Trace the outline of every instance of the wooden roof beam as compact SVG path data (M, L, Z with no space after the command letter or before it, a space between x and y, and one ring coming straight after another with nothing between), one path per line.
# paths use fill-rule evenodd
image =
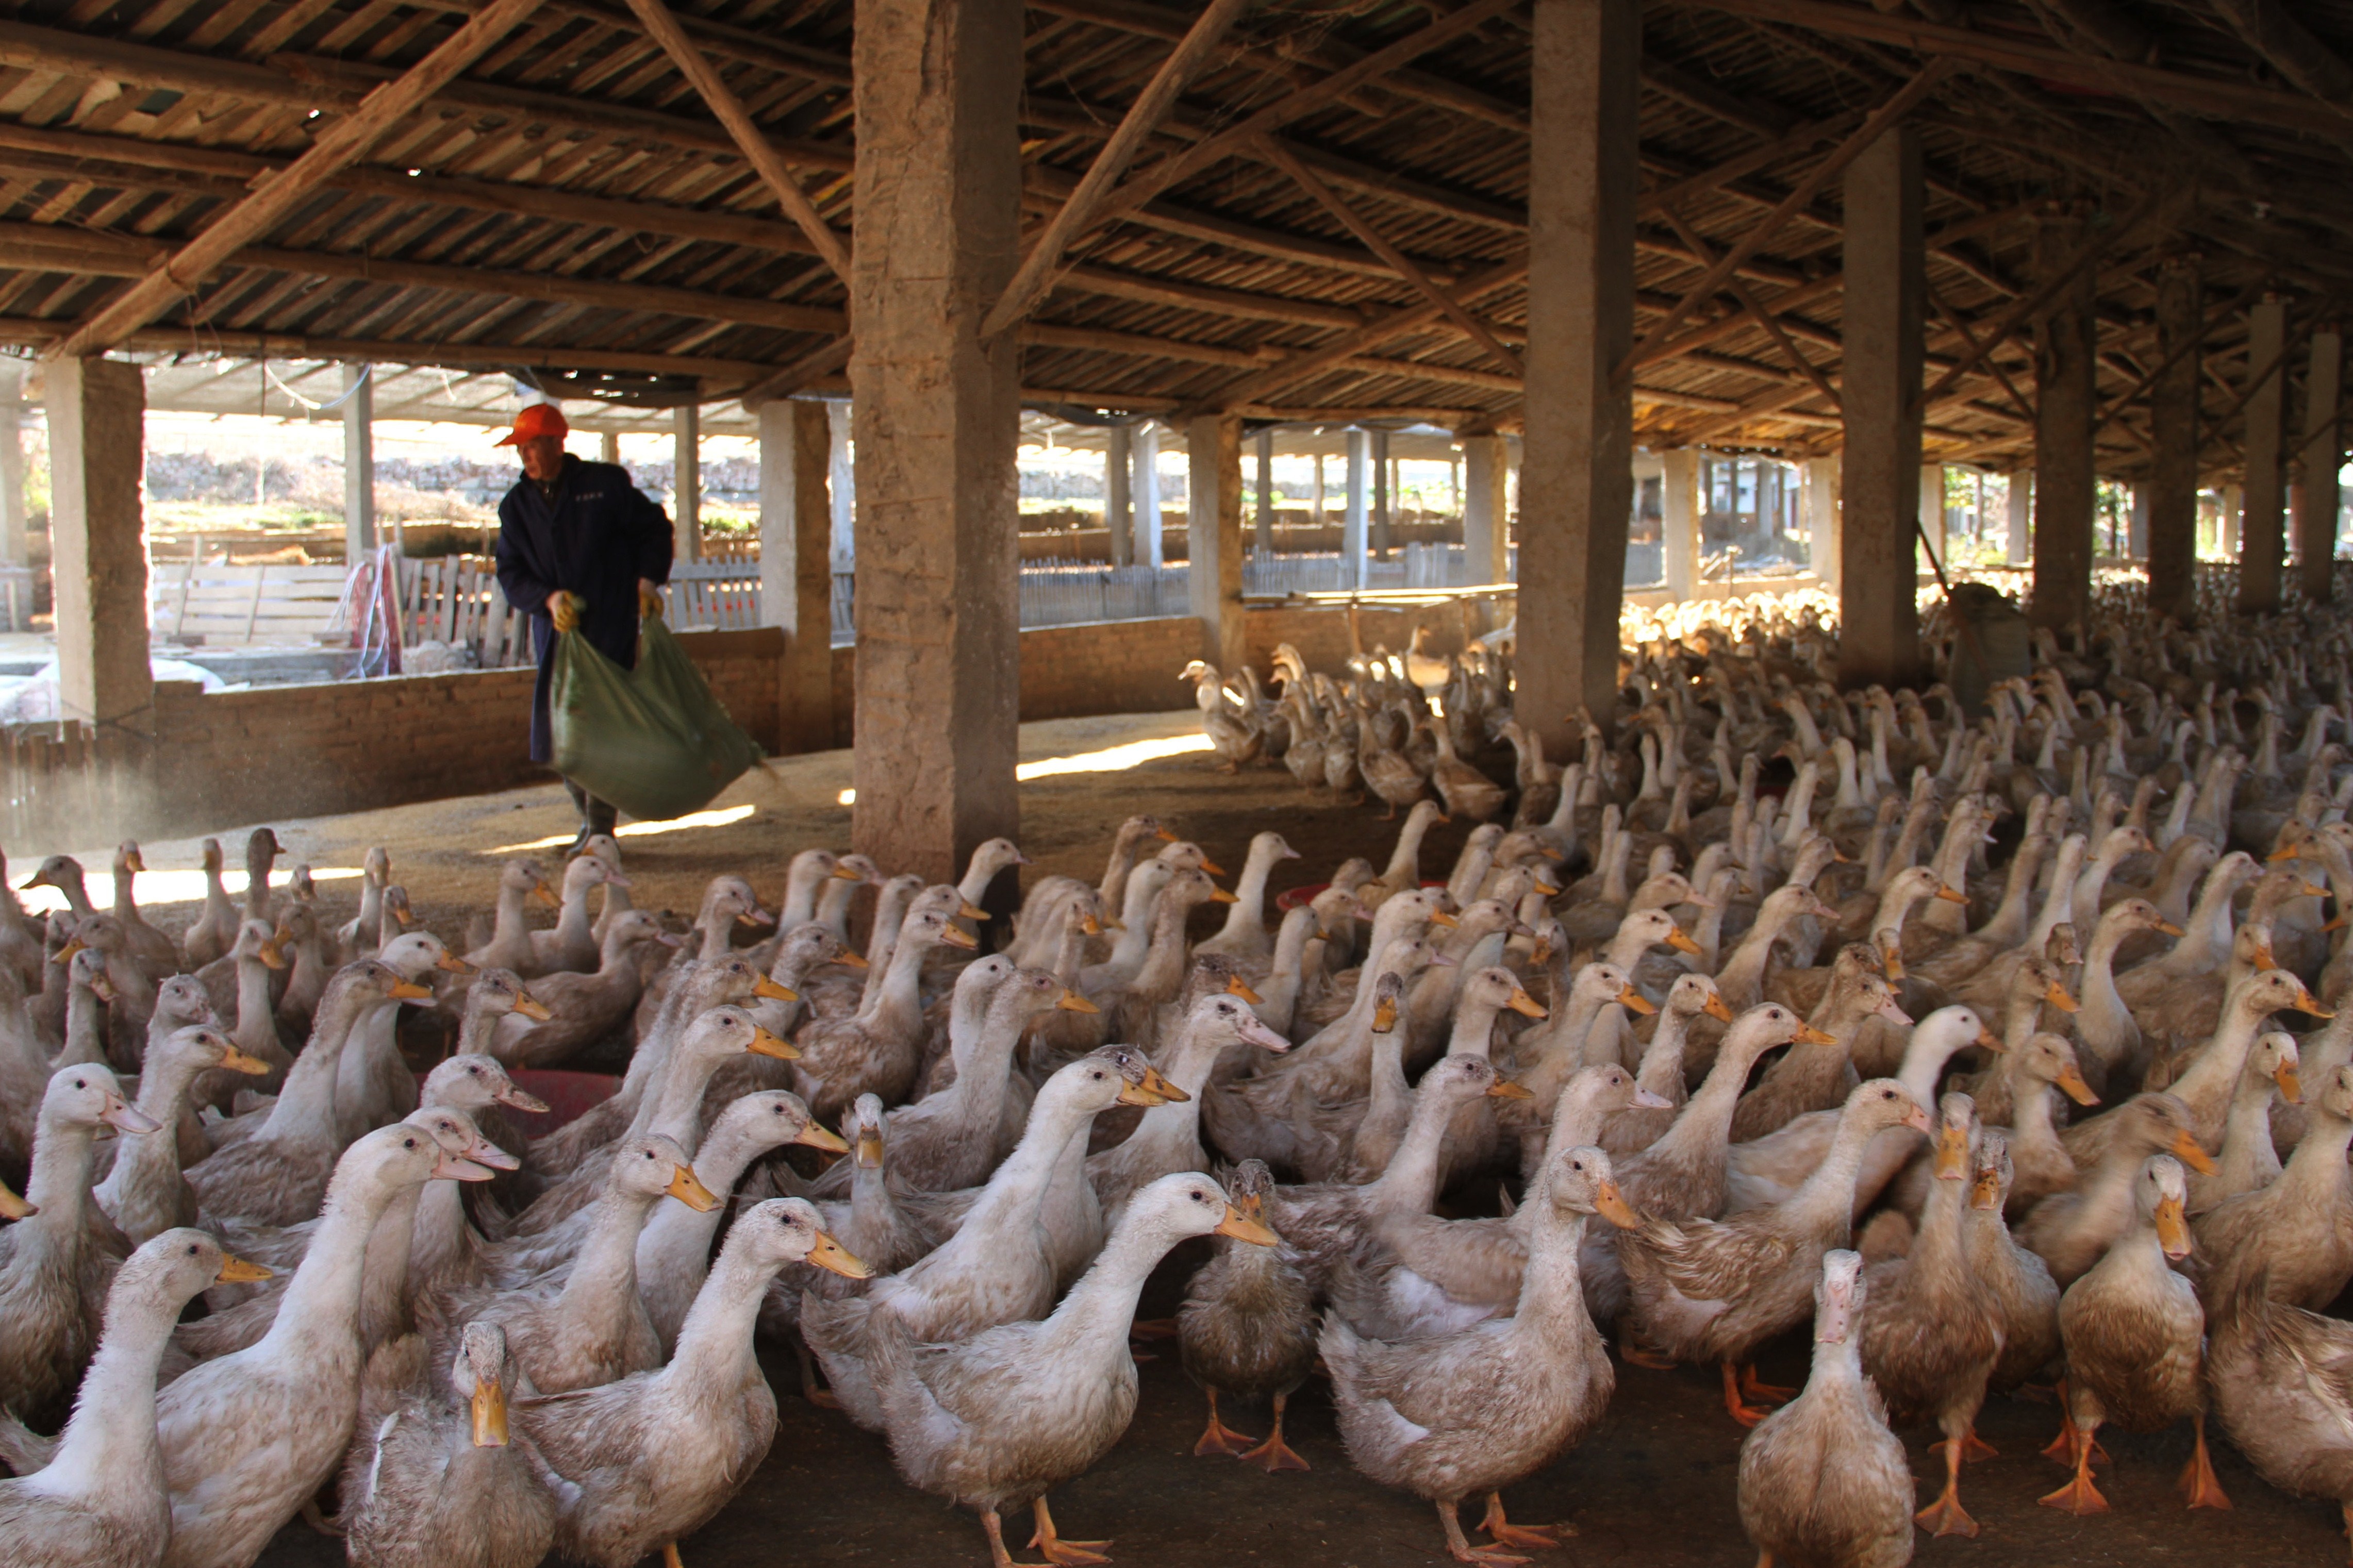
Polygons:
M100 354L123 336L153 321L216 267L287 216L324 180L360 158L386 130L418 108L531 14L541 0L492 0L402 76L373 91L348 113L328 122L303 154L210 222L204 231L95 312L71 334L45 352L46 360Z
M1238 404L1261 402L1266 392L1293 384L1340 361L1356 357L1381 343L1445 318L1438 304L1426 302L1390 311L1318 348L1300 352L1274 366L1225 390L1216 401L1229 409ZM1457 285L1451 297L1464 308L1482 295L1525 280L1528 267L1522 258L1493 266Z
M1029 313L1047 294L1067 247L1090 227L1104 209L1114 188L1147 137L1174 107L1176 99L1239 16L1248 0L1211 0L1134 100L1069 197L1032 244L980 327L983 337L994 336ZM633 5L659 4L659 0L629 0Z

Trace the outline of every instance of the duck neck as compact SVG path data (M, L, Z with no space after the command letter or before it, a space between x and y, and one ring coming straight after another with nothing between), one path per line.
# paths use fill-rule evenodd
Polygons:
M195 1059L186 1052L165 1050L150 1053L136 1100L137 1109L161 1125L161 1131L128 1137L100 1190L112 1197L133 1189L153 1190L160 1184L177 1179L180 1170L177 1128L189 1089L201 1068Z
M2171 1092L2197 1111L2225 1097L2236 1084L2266 1014L2247 998L2244 986L2223 1011L2221 1026L2178 1081L2171 1086ZM2202 1134L2207 1112L2200 1115Z
M1363 1205L1370 1211L1428 1214L1437 1195L1445 1136L1455 1107L1432 1089L1418 1090L1414 1109L1402 1139L1385 1172L1363 1190Z
M356 1029L362 1015L357 997L346 998L332 1017L322 1005L309 1042L288 1071L280 1094L258 1136L272 1138L313 1137L332 1131L336 1082L346 1037Z
M1511 1333L1515 1337L1531 1334L1553 1342L1568 1335L1592 1336L1595 1332L1586 1307L1581 1282L1581 1251L1588 1217L1577 1212L1560 1213L1546 1191L1528 1194L1526 1206L1540 1210L1532 1225L1528 1255Z
M2021 843L2010 866L2000 902L1989 921L1974 934L1980 941L2004 947L2015 945L2028 930L2028 910L2045 840L2031 833Z
M1409 813L1380 880L1396 891L1409 891L1419 885L1419 863L1420 846L1430 823L1430 814L1418 807Z
M1717 977L1719 988L1729 998L1753 998L1760 987L1772 948L1794 917L1794 906L1767 901L1752 927L1734 951Z
M869 998L858 1016L860 1026L867 1028L884 1028L912 1036L921 1026L921 973L932 944L906 938L902 931L902 939L896 943L881 986Z
M58 1068L85 1065L105 1065L106 1059L101 1005L94 992L87 985L73 983L69 989L63 1047L53 1066Z
M638 1298L637 1243L652 1208L661 1196L626 1190L608 1190L601 1198L587 1236L566 1280L557 1309L559 1317L568 1324L592 1332L620 1321Z
M1454 1021L1446 1049L1447 1055L1462 1054L1490 1059L1495 1019L1502 1009L1497 1003L1476 997L1461 1001L1455 1012Z
M850 912L853 901L863 886L863 882L829 877L819 894L812 919L833 931L846 944L849 939Z
M492 945L502 950L528 942L525 903L531 889L501 882L495 904Z
M1651 1147L1663 1158L1686 1157L1704 1152L1721 1152L1728 1143L1738 1101L1757 1058L1769 1047L1753 1043L1740 1034L1726 1035L1700 1088L1693 1093L1670 1128Z
M1129 877L1137 862L1145 835L1140 829L1124 827L1115 840L1098 891L1105 910L1122 907Z
M1016 989L1008 984L1000 986L985 1016L981 1028L965 1058L958 1063L957 1077L948 1091L955 1096L961 1117L977 1121L1000 1114L1012 1054L1032 1013L1026 996L1007 994Z
M438 1178L426 1183L417 1201L415 1220L412 1226L411 1275L420 1285L431 1282L474 1245L475 1238L464 1207L460 1183Z
M2353 1121L2340 1118L2316 1105L2306 1133L2284 1165L2277 1183L2292 1184L2289 1193L2327 1196L2332 1203L2347 1181L2347 1150L2353 1145Z
M1638 1064L1637 1089L1673 1100L1684 1090L1683 1060L1692 1016L1675 1005L1663 1007L1651 1041Z
M1086 1131L1092 1114L1076 1110L1064 1097L1041 1095L1013 1152L992 1173L964 1224L943 1250L967 1236L979 1239L1012 1217L1034 1212L1067 1147Z
M1172 997L1182 984L1187 946L1184 930L1192 907L1165 896L1155 912L1150 944L1143 963L1129 987L1137 997L1156 1002Z
M1084 1348L1106 1359L1115 1353L1127 1367L1126 1327L1132 1322L1145 1281L1170 1247L1166 1234L1139 1215L1134 1222L1122 1224L1113 1230L1093 1263L1047 1320L1045 1328L1048 1353L1067 1356Z
M256 1053L266 1047L274 1053L280 1048L270 993L270 970L257 954L239 952L235 959L237 984L237 1009L234 1038L240 1048Z
M590 883L585 880L567 881L556 927L556 937L561 951L566 952L595 945L591 921L588 911Z
M1229 940L1254 939L1264 942L1264 900L1266 886L1276 857L1271 847L1262 849L1254 845L1234 889L1235 902L1229 906L1220 936Z
M478 987L470 993L453 1054L491 1054L498 1026L510 1010L493 1010L487 1003L488 994Z
M1118 933L1107 966L1117 972L1132 973L1141 966L1153 933L1152 906L1157 898L1148 878L1141 880L1131 877L1128 880L1122 906L1122 929Z
M631 1136L657 1133L670 1138L690 1152L698 1146L701 1106L706 1089L720 1063L720 1058L707 1052L672 1050L661 1074L659 1089L643 1102L630 1130Z
M1786 1205L1805 1228L1835 1229L1841 1237L1850 1228L1854 1189L1863 1155L1874 1134L1858 1117L1841 1113L1828 1153Z
M160 1362L176 1320L176 1310L140 1291L118 1289L110 1295L102 1336L80 1385L75 1406L48 1467L39 1472L42 1489L53 1496L84 1497L109 1507L148 1489L161 1468L156 1420L156 1383Z
M755 1260L744 1247L724 1247L687 1311L672 1357L658 1375L673 1388L721 1400L737 1398L748 1380L758 1376L752 1343L754 1319L776 1266Z
M52 1246L77 1246L83 1230L83 1205L90 1189L96 1128L43 1114L38 1121L34 1155L25 1196L38 1212L10 1227L20 1247L27 1237L37 1237ZM144 1137L170 1136L169 1130Z
M331 1346L356 1343L364 1269L371 1237L396 1194L394 1186L370 1178L331 1183L322 1216L310 1245L285 1291L270 1328L258 1349L266 1360L288 1356L305 1358Z

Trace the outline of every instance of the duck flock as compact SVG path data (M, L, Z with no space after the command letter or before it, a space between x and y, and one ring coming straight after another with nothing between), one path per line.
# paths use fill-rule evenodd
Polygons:
M33 876L65 906L43 922L0 897L0 1175L1 1418L0 1519L14 1563L242 1568L298 1515L342 1537L355 1565L666 1564L752 1479L778 1426L757 1346L790 1347L805 1397L886 1438L906 1482L976 1511L996 1564L1013 1563L1003 1511L1029 1510L1028 1548L1059 1568L1110 1559L1058 1531L1047 1497L1112 1448L1138 1401L1132 1337L1168 1339L1207 1406L1197 1454L1305 1469L1282 1434L1288 1397L1324 1378L1355 1468L1432 1503L1455 1559L1514 1563L1558 1541L1507 1516L1504 1494L1595 1432L1624 1364L1706 1367L1746 1435L1731 1510L1770 1562L1879 1568L1909 1561L1917 1532L1976 1534L1962 1497L1970 1461L2051 1466L2050 1508L2102 1512L2100 1431L2194 1427L2184 1505L2228 1508L2208 1447L2227 1439L2273 1485L2353 1510L2353 1324L2326 1313L2353 1276L2353 1016L2333 1011L2353 976L2353 894L2352 637L2325 611L2234 623L2213 581L2202 626L2151 626L2128 587L1969 710L1952 689L1836 690L1836 637L1813 602L1725 601L1630 622L1620 706L1557 766L1512 713L1508 647L1360 658L1325 673L1282 649L1271 686L1195 666L1205 730L1229 768L1280 759L1324 802L1377 795L1404 819L1324 878L1270 895L1291 846L1261 831L1231 877L1171 825L1137 816L1117 828L1101 881L1036 876L1008 921L978 907L1023 855L996 839L948 886L816 847L778 863L773 912L748 877L716 878L691 922L633 907L617 842L501 866L489 918L455 945L417 926L384 850L370 854L358 912L339 921L267 828L251 836L241 907L208 844L206 902L176 936L141 915L126 843L103 910L65 857ZM1995 1458L1974 1431L1984 1399L2042 1388L2061 1419L2046 1458ZM1135 1321L1146 1279L1189 1237L1209 1238L1173 1321ZM551 1069L627 1048L617 1091L559 1117ZM1759 1350L1810 1323L1813 1369L1801 1392L1758 1381ZM1477 821L1451 867L1421 864L1431 826ZM1935 1473L1915 1479L1894 1429L1935 1430Z

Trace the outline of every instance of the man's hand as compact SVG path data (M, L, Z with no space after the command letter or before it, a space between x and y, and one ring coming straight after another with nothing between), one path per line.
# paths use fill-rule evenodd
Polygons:
M641 578L638 585L638 603L641 618L660 618L664 610L664 601L659 588L649 580Z
M578 627L586 603L580 595L567 591L558 590L550 595L547 601L552 622L558 632L571 632Z

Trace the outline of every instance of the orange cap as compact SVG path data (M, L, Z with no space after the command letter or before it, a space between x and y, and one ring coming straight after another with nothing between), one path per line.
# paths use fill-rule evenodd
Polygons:
M561 438L568 435L570 426L560 408L551 404L532 404L518 411L512 432L496 444L501 447L512 446L522 440L550 436Z

